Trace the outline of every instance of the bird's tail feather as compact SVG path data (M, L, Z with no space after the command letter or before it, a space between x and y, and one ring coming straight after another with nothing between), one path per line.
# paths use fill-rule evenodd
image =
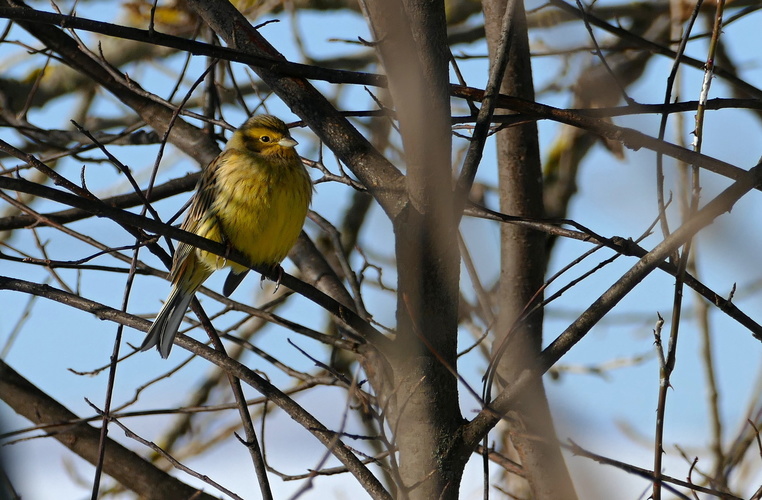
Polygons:
M247 275L248 269L240 273L237 273L233 270L231 270L224 284L223 289L223 294L225 297L229 297Z
M173 345L173 341L176 335L186 311L195 293L174 286L166 302L158 314L145 339L140 348L141 351L146 351L155 345L162 358L167 358Z

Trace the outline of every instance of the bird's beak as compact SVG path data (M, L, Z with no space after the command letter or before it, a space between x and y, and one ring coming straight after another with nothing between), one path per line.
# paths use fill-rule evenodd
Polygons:
M277 144L283 147L293 148L294 147L298 144L298 142L289 136L285 136L287 137L282 138Z

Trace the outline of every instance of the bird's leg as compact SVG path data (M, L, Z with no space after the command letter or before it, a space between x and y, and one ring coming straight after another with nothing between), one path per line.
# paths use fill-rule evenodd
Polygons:
M281 264L276 263L273 267L272 273L273 272L277 272L277 279L275 280L276 284L275 288L273 293L276 293L278 291L283 274L283 268L279 265Z
M266 274L261 275L260 285L261 289L264 281L267 277L276 283L275 289L273 293L275 293L278 291L283 274L283 269L278 262L271 266Z
M225 249L223 257L225 261L224 263L226 266L230 256L234 249L230 241L223 237L223 244L225 245Z
M234 249L231 242L226 233L222 230L222 226L221 222L217 217L217 224L219 228L220 242L222 244L225 246L225 250L223 253L222 257L224 260L222 267L226 266L230 256Z

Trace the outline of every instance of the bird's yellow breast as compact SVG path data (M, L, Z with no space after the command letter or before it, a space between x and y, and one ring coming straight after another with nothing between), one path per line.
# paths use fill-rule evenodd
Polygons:
M281 262L294 244L302 228L311 198L312 184L297 154L291 149L280 155L265 156L235 151L219 165L216 175L217 194L210 210L215 214L222 233L222 240L247 256L254 264L271 265ZM232 265L237 270L243 270L240 266Z

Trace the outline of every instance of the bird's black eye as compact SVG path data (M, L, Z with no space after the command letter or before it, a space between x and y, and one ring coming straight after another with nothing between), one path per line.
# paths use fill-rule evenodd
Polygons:
M265 135L260 138L261 142L265 143L269 143L272 140L270 136Z

